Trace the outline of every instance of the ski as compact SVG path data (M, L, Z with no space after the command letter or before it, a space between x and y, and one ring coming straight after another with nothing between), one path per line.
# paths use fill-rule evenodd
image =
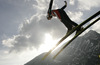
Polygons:
M75 35L70 41L65 44L63 48L61 48L61 50L52 58L55 59L66 47L75 39L82 33L87 29L98 21L100 20L100 17L94 21L87 26L82 30Z
M90 17L86 20L84 21L79 25L74 28L72 29L74 30L72 30L62 38L61 39L50 51L49 49L49 53L48 51L42 59L43 61L56 47L63 41L70 35L74 32L79 28L90 21L91 20L100 14L100 11L97 12L97 13Z

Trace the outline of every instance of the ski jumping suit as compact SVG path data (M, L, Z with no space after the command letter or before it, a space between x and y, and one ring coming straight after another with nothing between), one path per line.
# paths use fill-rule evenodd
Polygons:
M71 29L72 30L73 25L74 26L77 26L78 24L72 21L68 16L64 10L66 7L66 5L64 5L61 9L53 10L51 10L51 14L55 14L61 21L68 29L68 33Z

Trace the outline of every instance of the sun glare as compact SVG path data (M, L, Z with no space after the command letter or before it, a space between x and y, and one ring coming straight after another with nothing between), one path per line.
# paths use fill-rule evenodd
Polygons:
M57 42L57 40L53 40L53 37L48 33L46 33L44 37L44 44L40 45L40 49L38 49L42 52L48 52L51 48L55 47L54 46Z

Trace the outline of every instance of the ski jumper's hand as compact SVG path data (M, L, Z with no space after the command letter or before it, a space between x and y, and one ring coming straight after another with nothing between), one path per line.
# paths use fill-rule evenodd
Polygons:
M67 6L67 3L68 2L64 1L66 6Z

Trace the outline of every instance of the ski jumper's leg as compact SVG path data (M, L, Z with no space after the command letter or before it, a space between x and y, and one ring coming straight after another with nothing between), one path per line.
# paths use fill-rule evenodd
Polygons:
M65 11L61 9L57 10L59 11L61 18L61 22L65 25L68 30L67 32L70 32L68 31L72 30L72 25L68 22L72 20L69 20L69 19L65 12L63 12Z
M71 24L74 26L78 26L78 24L72 21L70 21L70 25Z
M67 22L67 21L63 19L63 20L60 21L69 29L67 30L70 30L72 29L72 25Z
M66 34L70 32L72 29L74 25L74 27L78 26L78 24L72 21L65 12L66 11L61 10L61 16L62 14L61 18L63 18L61 20L64 25L68 28L68 30ZM78 30L80 30L79 28Z
M71 25L67 22L65 21L67 20L62 20L62 22L66 27L68 29L66 34L68 34L72 29L72 25Z

